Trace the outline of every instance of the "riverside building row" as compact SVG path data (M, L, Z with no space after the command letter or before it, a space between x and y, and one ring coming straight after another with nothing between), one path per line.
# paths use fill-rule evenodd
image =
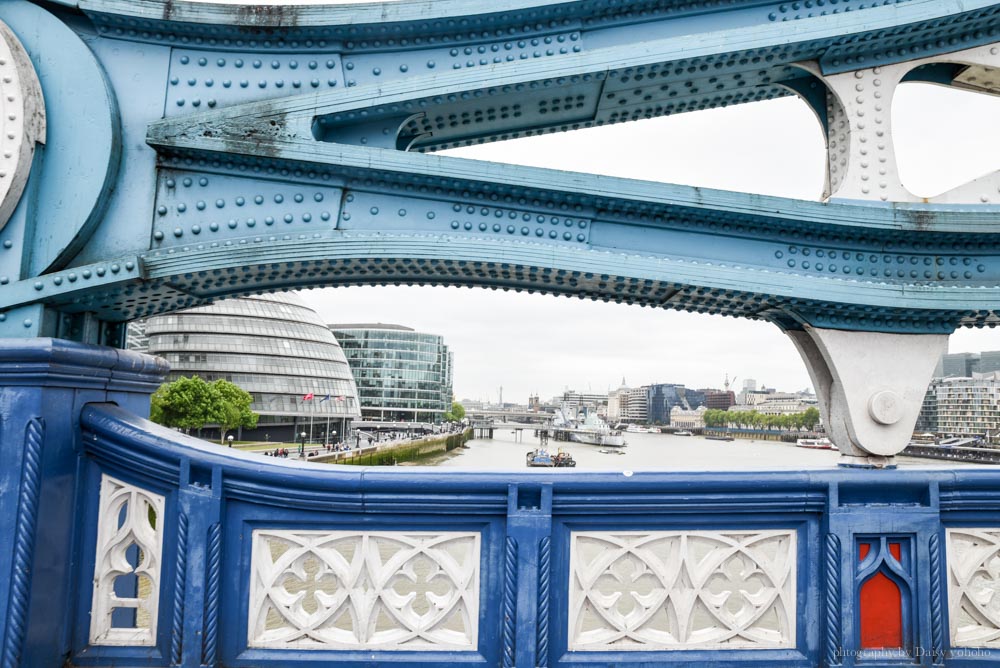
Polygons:
M410 421L438 421L451 407L453 357L439 336L424 334L396 325L351 325L340 331L347 344L343 347L330 327L293 292L227 300L134 322L128 328L127 347L163 357L171 364L168 382L183 376L198 376L210 382L221 378L237 384L252 396L251 410L260 415L256 429L241 429L236 436L238 440L296 441L304 431L311 442L338 442L350 438L351 423L361 417ZM208 428L201 435L210 439L216 430Z
M756 390L756 384L746 387L738 398L732 390L702 389L686 388L683 384L663 383L652 384L634 388L627 387L623 379L622 386L609 392L606 415L609 422L618 423L664 425L683 427L696 426L699 418L698 409L738 410L755 411L766 414L790 414L802 412L816 403L815 396L806 392L780 393L772 389Z
M924 399L923 406L916 425L916 431L967 437L981 437L993 442L1000 440L1000 370L987 373L972 373L971 377L936 378L932 380Z

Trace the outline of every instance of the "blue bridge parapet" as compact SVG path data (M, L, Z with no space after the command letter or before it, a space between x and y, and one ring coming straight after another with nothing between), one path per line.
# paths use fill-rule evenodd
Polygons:
M149 357L52 340L34 340L0 350L0 398L4 406L0 523L13 540L0 550L0 565L13 575L0 592L5 622L4 665L155 666L427 665L544 666L645 665L804 666L992 666L1000 657L1000 474L986 470L827 470L756 473L586 472L477 473L328 467L231 452L159 427L137 416L164 369Z

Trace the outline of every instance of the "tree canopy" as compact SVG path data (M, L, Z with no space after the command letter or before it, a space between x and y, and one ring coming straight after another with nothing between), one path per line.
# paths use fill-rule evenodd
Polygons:
M240 427L255 428L257 423L259 415L250 410L252 399L250 394L235 384L221 379L209 384L218 394L220 403L216 417L212 422L218 423L222 429L220 438L224 438L227 431Z
M813 430L820 420L818 408L810 407L801 413L778 415L763 414L756 411L737 411L710 409L705 411L703 418L706 427L734 427L748 429L788 430L798 430L802 429Z
M250 409L251 395L235 384L222 379L209 383L197 376L185 377L163 385L152 395L150 419L164 426L188 430L201 428L207 424L220 425L222 440L226 432L237 427L255 428L259 416Z
M442 419L447 422L460 422L465 416L466 412L463 406L457 402L453 402L451 409L442 416Z

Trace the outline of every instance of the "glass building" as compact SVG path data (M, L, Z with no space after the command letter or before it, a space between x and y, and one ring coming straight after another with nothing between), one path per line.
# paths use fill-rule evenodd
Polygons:
M687 389L684 385L676 384L653 384L648 387L647 402L647 419L650 424L671 425L671 411L677 405L683 410L693 410L705 404L705 393L699 390Z
M337 324L329 326L342 347L352 370L358 388L363 418L399 421L439 421L444 413L450 410L452 402L452 379L453 357L440 336L417 332L410 328L388 324Z
M305 430L311 442L336 442L348 438L351 420L360 416L357 390L347 360L338 342L316 313L310 309L293 292L227 300L155 317L130 325L129 347L165 358L171 367L168 380L196 375L209 382L224 378L250 393L253 399L251 410L259 414L258 427L237 434L238 440L293 441Z

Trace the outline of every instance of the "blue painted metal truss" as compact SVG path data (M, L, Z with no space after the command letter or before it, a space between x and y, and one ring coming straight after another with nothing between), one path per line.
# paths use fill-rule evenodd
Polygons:
M820 81L803 64L815 63L825 75L996 43L1000 29L1000 9L993 2L895 2L725 3L633 2L510 3L502 8L477 2L243 9L187 3L86 1L54 15L20 0L5 4L0 14L34 55L67 44L54 64L37 66L48 106L49 140L31 176L37 186L0 233L0 333L13 336L45 334L78 340L115 342L123 321L220 297L308 286L391 283L469 285L542 292L768 320L790 330L802 326L907 333L949 332L955 327L998 323L998 206L801 201L421 155L423 151L684 112L801 93L826 121ZM909 79L952 84L958 70L927 65L906 74ZM54 90L64 85L78 91L93 111L82 117ZM90 163L77 182L55 167L69 156ZM56 208L52 197L80 201L82 206ZM60 220L52 232L41 220Z

